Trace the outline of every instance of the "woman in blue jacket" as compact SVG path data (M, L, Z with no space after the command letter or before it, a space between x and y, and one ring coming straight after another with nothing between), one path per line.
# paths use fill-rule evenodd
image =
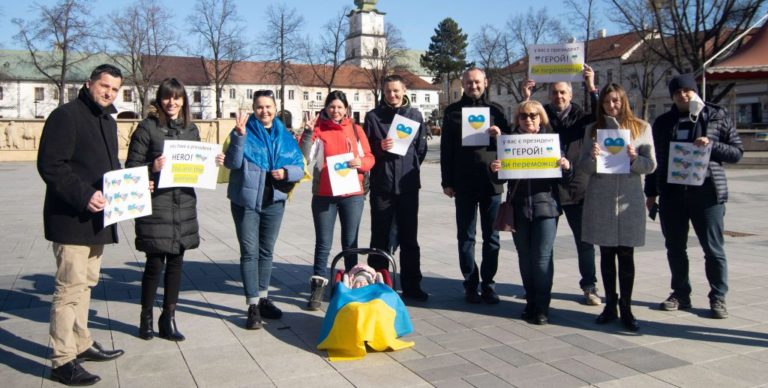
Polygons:
M227 195L231 202L231 209L241 253L240 266L246 301L249 306L246 324L246 329L260 329L262 324L261 318L278 319L282 316L282 311L276 307L268 297L274 247L281 223L288 194L295 184L303 177L304 171L303 157L296 141L279 118L275 117L277 107L272 90L259 90L254 95L253 114L238 116L236 126L230 134L230 145L227 151L224 164L231 172Z

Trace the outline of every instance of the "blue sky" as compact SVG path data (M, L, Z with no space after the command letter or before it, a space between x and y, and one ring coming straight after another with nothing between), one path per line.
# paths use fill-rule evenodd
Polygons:
M561 0L380 0L376 8L386 13L385 21L395 24L400 29L408 47L417 50L426 50L437 24L446 17L452 17L471 38L485 23L503 27L510 15L526 12L529 7L550 9L556 15L564 13L566 8ZM304 18L303 34L313 35L322 32L322 25L332 18L346 5L354 7L354 0L287 0L283 3L295 8ZM23 19L35 16L30 7L34 2L30 0L4 1L0 8L0 47L8 49L13 48L21 48L13 37L18 32L11 20L18 17ZM278 2L268 0L235 0L239 13L246 22L246 35L255 37L263 31L260 21L264 18L267 6ZM106 23L104 16L114 10L122 8L132 2L121 0L90 0L93 17L92 21L102 24ZM193 0L159 0L169 8L179 10L174 23L180 28L179 34L189 34L185 27L188 10L192 9ZM608 29L609 34L619 33L618 28L610 23L604 15L605 6L603 5L598 17L604 22L601 26ZM56 0L37 0L39 4L55 4Z

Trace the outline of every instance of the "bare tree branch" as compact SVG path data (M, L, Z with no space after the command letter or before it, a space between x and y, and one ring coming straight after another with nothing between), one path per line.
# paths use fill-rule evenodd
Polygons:
M303 49L306 61L312 69L315 75L326 87L328 92L331 92L339 69L351 59L344 56L346 39L349 32L349 22L348 15L351 10L351 7L344 7L336 16L328 21L323 27L323 31L320 35L319 40L314 46L311 42L311 38L307 37L306 44Z

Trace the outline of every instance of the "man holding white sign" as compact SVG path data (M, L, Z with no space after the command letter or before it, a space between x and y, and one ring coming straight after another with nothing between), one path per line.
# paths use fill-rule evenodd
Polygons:
M484 71L474 67L465 71L462 76L463 97L457 102L445 108L441 144L441 165L442 185L445 195L455 199L458 247L460 265L464 280L466 302L473 303L485 302L491 304L499 303L499 298L494 289L494 277L497 271L499 248L499 234L492 227L501 200L502 184L488 167L491 161L496 160L496 141L490 142L486 145L464 146L462 132L464 115L463 110L469 108L488 108L489 115L481 119L488 122L488 132L509 134L510 130L508 122L500 106L487 100L485 93L488 84ZM476 228L478 208L479 210L483 241L482 253L483 257L482 265L479 270L474 258ZM473 122L479 122L480 118L475 117ZM480 284L482 294L477 293Z
M658 209L670 267L672 294L659 306L663 310L672 311L691 308L691 286L688 274L689 264L687 252L687 240L690 222L693 226L705 255L706 274L710 287L709 298L712 317L722 319L728 316L725 299L728 290L727 264L723 240L725 204L728 198L727 183L723 163L737 163L743 155L742 143L729 114L724 108L703 102L699 96L695 79L691 73L675 76L669 83L669 93L674 102L669 112L658 117L653 124L653 136L656 147L656 157L659 167L655 173L646 177L645 185L646 205L649 210L655 207L657 197L659 197ZM704 152L705 147L711 147L703 184L696 186L668 182L670 142L684 142L691 143Z
M420 166L428 152L422 115L417 109L411 107L406 91L405 81L400 75L390 75L383 80L383 98L378 107L368 112L365 118L364 129L376 161L371 171L370 181L371 221L371 247L387 251L392 244L390 240L390 231L395 222L400 246L400 264L402 296L422 301L428 300L428 294L421 289L420 248L417 240L420 179ZM385 268L389 265L379 257L369 257L370 265L376 269Z

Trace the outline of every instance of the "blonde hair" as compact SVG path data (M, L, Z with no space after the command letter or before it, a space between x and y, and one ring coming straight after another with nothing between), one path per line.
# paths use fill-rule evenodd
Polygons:
M515 118L514 118L517 128L519 114L525 109L527 108L530 110L532 110L539 115L541 127L549 126L549 120L545 110L542 104L535 100L528 100L530 101L525 101L519 104L515 112Z
M597 109L597 118L596 123L592 129L592 137L595 138L597 128L607 128L606 119L606 114L603 105L604 101L610 93L618 93L621 104L619 117L615 117L621 127L630 130L631 139L635 139L640 136L645 129L647 124L642 120L635 117L631 110L628 98L624 89L618 84L612 83L605 86L600 92L600 96Z

